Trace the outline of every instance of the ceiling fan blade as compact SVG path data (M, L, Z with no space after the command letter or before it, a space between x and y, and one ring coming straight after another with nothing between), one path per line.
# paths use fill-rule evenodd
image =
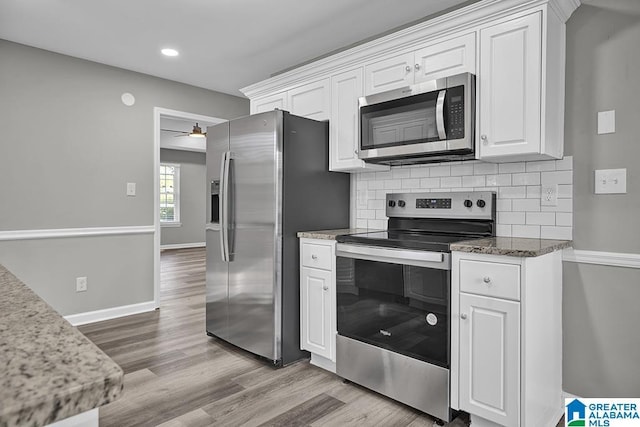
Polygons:
M167 129L161 129L161 131L177 133L185 134L186 135L190 133L187 131L182 131Z

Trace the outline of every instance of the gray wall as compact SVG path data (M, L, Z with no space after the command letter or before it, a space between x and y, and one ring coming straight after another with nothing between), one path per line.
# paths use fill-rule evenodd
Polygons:
M180 164L180 187L179 191L180 203L180 227L161 227L161 245L200 243L205 243L206 191L206 157L205 153L165 149L161 149L160 154L161 162Z
M0 231L68 228L154 225L153 106L227 119L249 114L248 100L0 40L0 169L4 178L0 191ZM152 235L132 236L44 240L21 242L0 242L0 261L64 315L153 300ZM88 276L89 288L86 293L71 293L77 276ZM125 107L119 98L123 92L131 92L136 98L135 106ZM126 182L137 182L137 197L126 197Z
M613 2L606 0L589 0L590 5L581 5L567 22L567 50L565 128L565 153L574 157L574 249L640 254L640 78L640 3L624 13L606 8L626 5L631 8L634 2ZM640 312L637 305L640 300L640 269L569 263L564 262L563 322L564 348L564 391L584 397L640 397L640 336L637 329L640 324ZM594 195L594 169L627 168L627 195ZM616 109L616 134L596 135L597 111Z

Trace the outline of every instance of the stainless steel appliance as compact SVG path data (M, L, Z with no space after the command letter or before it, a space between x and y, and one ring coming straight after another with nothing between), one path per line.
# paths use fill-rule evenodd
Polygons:
M459 241L495 235L495 192L463 192L459 193L419 193L387 194L388 230L384 231L337 236L337 336L336 369L338 375L446 421L450 421L454 415L450 407L450 321L450 244Z
M475 134L475 75L468 73L457 75L365 97L359 98L360 120L360 131L359 158L368 162L394 165L470 159L474 158Z
M276 110L234 120L208 128L206 160L210 193L207 199L206 256L206 327L207 333L270 360L276 366L284 365L309 354L299 349L299 244L295 233L304 230L343 228L349 225L349 175L328 172L328 123L295 116L283 111Z

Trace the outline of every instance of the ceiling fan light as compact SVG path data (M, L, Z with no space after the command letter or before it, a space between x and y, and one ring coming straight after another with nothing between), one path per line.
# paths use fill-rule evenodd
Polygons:
M191 137L200 138L204 138L206 135L206 133L203 133L201 128L198 125L198 123L196 123L191 133L189 133L190 138Z

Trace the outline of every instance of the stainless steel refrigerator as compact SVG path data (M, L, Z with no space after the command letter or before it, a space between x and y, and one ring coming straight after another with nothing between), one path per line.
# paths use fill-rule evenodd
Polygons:
M210 190L207 199L206 255L206 327L207 333L269 360L276 366L282 366L306 356L300 349L299 244L296 234L299 231L348 227L349 221L349 174L328 172L328 123L295 116L284 111L275 110L226 122L207 129L207 179Z

